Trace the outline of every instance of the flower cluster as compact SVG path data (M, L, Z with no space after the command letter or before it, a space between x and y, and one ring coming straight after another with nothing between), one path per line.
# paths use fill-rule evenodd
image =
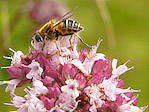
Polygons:
M29 48L29 52L26 56L20 51L15 52L11 49L14 53L14 57L4 57L12 60L11 66L7 67L7 71L11 77L8 81L1 81L0 84L8 84L5 92L9 92L12 98L12 104L8 104L16 107L17 111L14 112L143 112L147 107L137 107L138 96L133 95L133 92L140 92L140 90L134 90L130 88L125 89L121 86L125 83L118 77L123 73L133 68L134 67L128 68L126 65L129 61L117 67L117 59L110 60L109 58L105 58L105 55L101 53L96 53L98 47L101 41L100 39L96 45L89 50L85 49L80 51L77 50L77 44L72 47L63 47L60 43L47 40L45 44L41 42L36 43L32 41L32 45L34 49ZM29 81L33 86L31 87L27 87L23 90L27 93L24 97L16 96L15 89L23 85Z

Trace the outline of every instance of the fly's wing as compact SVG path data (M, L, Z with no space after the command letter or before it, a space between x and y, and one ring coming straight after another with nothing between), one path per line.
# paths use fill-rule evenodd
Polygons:
M79 7L77 6L71 10L64 15L59 19L55 22L57 22L60 21L64 19L65 20L64 18L72 12L77 8Z
M73 16L75 14L68 15L71 13L79 6L77 6L68 12L63 16L59 19L57 20L55 25L48 30L50 31L55 27L61 23L65 20Z

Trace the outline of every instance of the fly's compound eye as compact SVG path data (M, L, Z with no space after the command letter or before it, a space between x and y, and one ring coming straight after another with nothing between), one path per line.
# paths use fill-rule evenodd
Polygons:
M39 35L41 34L35 33L35 35L34 36L36 41L39 42L43 42L43 38Z

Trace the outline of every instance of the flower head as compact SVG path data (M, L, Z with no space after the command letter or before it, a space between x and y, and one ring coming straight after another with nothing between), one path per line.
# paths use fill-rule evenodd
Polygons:
M105 55L101 53L96 53L101 40L98 41L97 45L94 46L89 50L84 49L79 52L76 44L72 47L61 46L61 44L57 44L58 46L55 45L55 42L47 40L43 47L43 43L38 42L36 43L32 43L34 49L29 49L28 55L24 55L20 52L17 52L12 60L12 63L10 67L8 67L7 71L12 78L8 81L1 81L0 84L8 84L5 92L10 92L12 99L12 104L8 104L18 108L17 112L67 112L87 112L85 111L94 112L143 112L146 107L142 108L136 106L138 97L132 94L135 92L140 92L140 90L134 90L130 88L130 87L126 89L121 86L125 83L118 77L132 68L127 67L126 65L129 61L124 64L117 67L117 59L110 60L109 58L105 58ZM25 89L26 94L23 98L14 94L16 88L23 85L25 82L32 82L33 87L26 87L29 89Z

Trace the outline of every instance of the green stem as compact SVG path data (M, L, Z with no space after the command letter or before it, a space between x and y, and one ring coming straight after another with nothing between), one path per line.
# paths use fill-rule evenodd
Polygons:
M112 20L107 7L105 3L105 0L95 0L99 10L101 14L102 18L104 22L105 27L107 34L108 44L109 48L115 48L116 43L114 31Z

